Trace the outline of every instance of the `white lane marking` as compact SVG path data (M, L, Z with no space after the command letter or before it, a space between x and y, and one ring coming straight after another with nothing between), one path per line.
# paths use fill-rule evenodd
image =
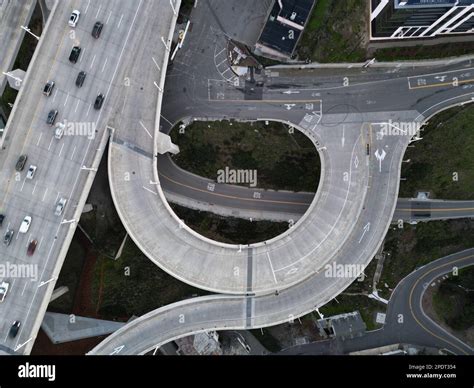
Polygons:
M64 146L64 143L63 143L60 150L59 155L59 157L61 157Z
M78 100L75 108L74 112L77 112L80 102L80 100Z
M58 92L57 88L56 90L53 97L52 101L54 102L56 99Z
M40 135L37 142L36 146L38 147L41 141L43 133L40 133Z
M34 195L35 191L36 191L37 183L36 181L34 187L32 191L32 195Z
M87 111L86 116L87 117L88 116L91 108L91 104L90 103Z
M218 67L227 61L227 58L226 58L218 64L216 66Z
M266 254L270 265L275 283L277 283L277 280L274 269L269 253L267 252Z
M57 203L60 196L60 194L58 191L57 194L56 198L54 202Z
M104 72L108 59L109 58L106 58L102 68L101 72Z
M227 48L223 48L219 53L215 54L215 58L218 58L216 57L223 53L226 49Z
M26 281L21 294L23 296L24 293L29 282Z
M44 202L48 191L48 188L46 188L46 189L43 196L42 201L43 202Z
M66 97L66 99L64 103L64 106L66 106L69 98L69 92Z
M97 19L101 10L102 6L100 5L99 7L95 18Z
M71 160L73 160L76 150L76 146L75 146L71 155Z
M90 5L90 0L88 0L88 3L84 12L84 14L87 14L88 9Z
M150 138L153 138L151 134L147 129L144 124L140 121L139 122L139 123L141 126L146 132Z
M105 23L105 24L109 24L108 23L112 15L112 11L111 10Z
M51 148L52 144L54 140L54 137L52 137L50 143L48 147L48 152Z
M93 66L96 58L96 55L94 55L94 56L91 63L90 68L91 70Z
M26 177L23 181L23 183L21 187L20 192L22 192L25 184L26 182Z
M120 28L121 22L122 24L123 16L125 15L122 14L118 24L117 29Z
M162 118L168 123L172 126L173 126L173 122L172 124L167 118L162 115L160 115L161 117Z

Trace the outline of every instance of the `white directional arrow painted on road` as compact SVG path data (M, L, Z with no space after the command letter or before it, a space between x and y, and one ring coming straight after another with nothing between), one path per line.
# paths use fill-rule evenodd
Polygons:
M387 154L383 148L381 153L378 148L375 153L375 156L379 162L379 172L381 172L381 169L382 163L385 158Z
M125 347L123 344L122 346L116 347L112 353L110 353L110 355L114 355L120 353L123 349Z
M365 235L370 229L370 227L371 223L369 222L364 226L364 230L362 235L358 243L360 244Z
M297 91L287 90L289 91L284 91L283 94L287 94L289 95L294 94L298 94L301 92Z

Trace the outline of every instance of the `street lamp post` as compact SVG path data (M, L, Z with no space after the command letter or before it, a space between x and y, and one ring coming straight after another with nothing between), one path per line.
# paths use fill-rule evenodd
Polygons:
M22 26L20 27L27 32L39 41L40 39L40 37L31 32L31 31L28 27Z

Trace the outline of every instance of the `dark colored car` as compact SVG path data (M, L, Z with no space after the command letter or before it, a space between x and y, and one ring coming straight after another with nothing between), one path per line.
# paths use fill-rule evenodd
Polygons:
M80 47L76 46L75 45L72 49L71 53L69 57L69 61L73 63L76 63L79 58L80 54L82 49Z
M5 216L3 214L0 214L0 228L3 224L3 220L4 222Z
M105 98L102 94L99 94L96 99L94 105L94 109L98 110L101 109L102 105Z
M38 241L36 240L32 240L29 245L27 250L27 254L28 256L32 256L34 253L38 244Z
M14 321L10 329L9 334L11 338L15 338L17 335L19 331L21 324L21 322L19 321Z
M103 28L103 23L101 22L96 22L94 25L92 32L92 36L97 39L99 38Z
M43 90L43 94L47 96L50 96L54 88L55 84L55 82L53 81L48 81L45 86Z
M51 126L53 126L56 120L58 113L58 111L56 110L51 110L48 114L47 120L47 124Z
M23 171L24 168L28 158L27 155L21 155L18 160L15 167L16 171L20 172Z
M76 86L78 87L82 87L86 77L86 72L82 71L78 74L76 81Z
M9 246L12 240L14 233L14 231L12 230L8 230L4 236L4 240L3 241L5 246Z

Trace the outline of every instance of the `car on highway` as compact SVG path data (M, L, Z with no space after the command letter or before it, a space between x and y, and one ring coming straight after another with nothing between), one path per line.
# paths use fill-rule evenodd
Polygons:
M9 231L8 229L4 236L3 242L5 246L9 246L12 240L14 233L14 231L10 229Z
M24 234L26 234L28 231L30 227L32 219L30 216L25 216L25 217L20 226L19 233Z
M82 71L80 71L76 79L76 86L78 87L82 87L86 77L86 72Z
M99 38L103 28L103 23L98 21L98 22L95 23L92 32L92 36L96 39L98 39Z
M74 28L76 27L78 22L80 18L80 11L78 10L73 10L73 11L70 16L69 21L69 23L68 23L70 27Z
M15 167L16 171L20 172L23 171L24 168L28 157L26 156L28 155L21 155L18 160Z
M94 109L99 110L100 110L103 104L103 102L105 98L102 94L99 94L96 98L94 105Z
M47 121L46 121L48 125L53 126L56 120L58 113L58 111L56 110L51 110L48 114Z
M9 331L9 334L11 338L15 338L17 335L19 331L21 324L21 322L19 321L14 321Z
M4 222L5 216L3 214L0 214L0 228L3 224L3 220Z
M53 81L48 81L44 87L43 92L44 95L49 96L50 96L54 88L55 84L55 82Z
M53 213L57 216L59 216L63 213L66 203L67 203L67 199L63 198L60 198L57 204L55 209L55 213Z
M30 165L29 169L28 170L26 178L31 180L32 179L34 178L37 168L38 167L34 165Z
M8 292L10 284L4 281L0 284L0 302L3 302Z
M38 241L35 239L29 243L27 250L27 254L28 256L32 256L34 253L38 244Z
M55 136L55 139L59 140L63 137L65 129L65 124L63 123L58 123L56 126L55 133L54 138Z
M78 61L80 54L82 50L79 46L74 46L70 54L69 59L70 62L75 63Z

